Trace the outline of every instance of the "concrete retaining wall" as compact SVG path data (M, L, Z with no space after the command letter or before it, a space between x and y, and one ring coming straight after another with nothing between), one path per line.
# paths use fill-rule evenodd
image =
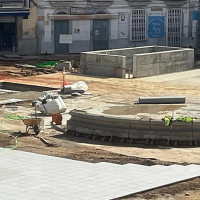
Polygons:
M133 77L141 77L150 76L169 73L185 71L193 68L194 58L194 50L192 49L183 49L181 50L177 50L160 52L141 54L137 54L133 55Z
M127 48L119 49L107 50L103 51L107 54L112 55L121 55L126 57L126 66L124 67L131 69L132 71L133 65L133 56L134 54L149 53L153 52L154 47L150 46L143 46L143 47Z
M80 67L82 73L87 74L100 76L115 77L125 78L125 70L122 70L122 74L119 69L116 72L116 68L124 68L132 70L133 77L142 77L183 71L188 70L193 68L194 56L194 50L185 48L174 47L156 46L144 46L140 47L117 49L107 50L88 52L81 53L81 63Z
M140 139L150 139L159 140L176 141L174 140L181 141L200 141L200 120L196 120L193 122L188 123L184 122L180 122L176 121L172 122L170 126L166 126L162 120L155 120L151 119L147 120L142 119L118 118L86 113L88 112L74 110L70 112L71 119L67 121L67 129L73 131L88 134L103 136L112 136L121 138Z
M125 73L124 70L121 74L120 70L117 70L117 68L125 68L126 66L126 58L125 56L117 55L96 54L92 53L81 53L81 72L85 74L101 76L112 77L124 78L125 77Z

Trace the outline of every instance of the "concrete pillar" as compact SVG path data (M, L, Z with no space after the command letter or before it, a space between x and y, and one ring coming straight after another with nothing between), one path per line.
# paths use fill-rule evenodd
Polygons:
M19 40L22 39L23 35L22 24L22 17L17 17L15 18L16 26L16 41L17 45L16 52L20 52L19 45Z

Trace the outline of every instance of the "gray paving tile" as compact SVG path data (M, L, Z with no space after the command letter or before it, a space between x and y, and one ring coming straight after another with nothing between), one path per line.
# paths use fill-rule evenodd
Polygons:
M181 166L177 165L167 166L162 166L158 165L152 166L144 166L133 164L118 165L116 164L101 162L103 163L90 163L43 155L20 151L7 150L0 153L0 189L5 192L0 194L0 199L13 200L22 200L24 199L29 200L36 199L45 200L49 199L60 200L82 199L93 200L106 200L146 190L198 176L200 176L200 166L196 165Z

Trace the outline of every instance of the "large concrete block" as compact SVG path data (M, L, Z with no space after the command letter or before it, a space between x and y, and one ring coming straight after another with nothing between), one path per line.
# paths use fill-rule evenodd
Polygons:
M131 139L146 139L147 138L148 139L149 132L150 130L135 129L130 129L129 132L128 137Z
M141 119L133 119L135 120L130 120L130 129L134 130L138 129L143 130L150 130L150 120L143 119L139 120Z
M171 130L171 124L170 126L166 126L163 120L157 120L151 119L150 122L150 128L151 130L162 131L166 131L170 132Z
M188 59L190 60L194 60L194 50L193 49L189 49L188 51L187 49L188 55Z
M73 119L74 122L77 122L90 125L97 125L97 120L95 119L84 118L80 118L78 119ZM79 120L79 121L78 122L78 120Z
M135 55L133 55L133 70L132 71L133 77L137 77L137 56Z
M117 128L116 126L116 128L108 127L97 126L96 129L95 129L93 134L101 136L110 136L122 138L128 138L128 129Z
M131 59L133 57L134 51L134 50L130 48L128 49L124 49L126 50L122 51L122 55L127 57L127 59Z
M93 62L92 63L96 62L97 56L93 53L86 53L86 54L85 60L86 64ZM84 54L84 53L83 52L83 54Z
M160 63L165 63L169 62L169 54L165 52L161 52L160 55Z
M197 140L200 141L200 119L197 119L193 121L193 141Z
M148 132L149 133L145 135L145 138L152 139L163 140L167 140L169 141L171 137L170 138L171 134L170 131L164 131L158 130L160 131L156 130L151 130Z
M120 123L129 123L129 119L124 117L120 117L110 116L100 115L100 119L103 121L113 122Z
M188 59L188 65L189 69L192 69L194 65L194 59L190 59L189 61Z
M136 54L136 62L137 66L145 65L149 64L151 60L150 61L150 57L149 54Z
M128 122L128 121L127 119L127 123L121 123L123 122L119 123L116 121L117 122L105 120L97 120L97 126L107 127L116 128L120 128L129 129L130 125Z
M136 72L135 77L142 77L149 76L149 72L148 65L138 65L140 66L136 66Z
M160 74L163 74L170 73L171 69L170 71L171 63L167 63L163 62L161 63L159 63L159 70Z
M162 120L152 120L154 119L150 120L150 124L149 139L159 139L170 140L171 130L171 124L170 126L166 126Z
M101 76L114 77L118 77L122 78L124 76L125 72L117 71L114 68L118 67L123 68L126 66L126 58L123 56L112 56L104 54L88 54L86 57L85 71L86 74L97 75Z
M136 76L137 74L137 77L142 77L156 75L160 74L159 71L159 63L157 63L153 64L143 65L137 66L136 72L137 72Z
M72 120L68 120L67 123L67 130L78 132L88 134L94 134L96 130L97 126L93 125L95 126L92 125L88 126L88 124L73 122Z
M159 63L161 58L161 56L159 52L157 53L149 54L149 56L151 56L153 60L152 64L153 63Z
M86 116L90 117L86 111L78 110L73 110L68 113L72 116L70 117L88 117Z
M184 122L175 121L172 123L172 127L171 140L188 141L188 140L192 141L193 139L193 135L192 130L193 124L191 121L190 123Z
M159 75L160 73L160 64L159 63L156 63L152 64L147 65L147 67L146 67L148 71L149 71L148 76Z
M87 68L87 73L91 74L104 76L103 72L105 72L105 76L113 76L111 72L106 71L106 68L111 67L120 67L133 69L133 77L142 77L161 74L176 72L187 70L192 68L194 59L193 50L191 49L187 49L175 47L175 48L171 47L153 46L148 46L144 47L139 47L119 49L105 50L104 51L86 52L91 55L86 58L86 64L85 68ZM116 77L124 77L124 75L117 74ZM93 67L95 69L89 69ZM97 65L98 67L100 70L97 69Z
M71 119L74 121L81 122L81 121L85 121L89 122L96 121L102 118L101 117L100 115L87 113L86 111L82 111L74 110L69 113L71 115Z
M193 141L200 141L200 131L196 131L198 132L193 132Z
M188 52L185 50L176 50L174 51L170 51L169 54L169 58L171 62L176 61L188 60Z
M193 141L193 138L192 131L190 132L176 131L172 131L171 136L171 140L186 141Z
M188 131L192 131L193 123L194 122L184 122L174 121L172 124L172 130L175 131L183 131L187 132Z
M105 117L98 115L89 114L85 112L71 111L73 112L70 112L72 115L71 119L67 121L67 129L70 130L87 134L90 134L102 136L113 136L125 138L128 138L129 120L127 119L121 118L117 119L110 117Z

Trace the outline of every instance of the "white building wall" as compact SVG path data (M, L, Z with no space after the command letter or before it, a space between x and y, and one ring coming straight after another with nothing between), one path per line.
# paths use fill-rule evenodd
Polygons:
M126 23L121 23L119 19L109 19L109 48L115 48L128 47L148 45L167 45L168 36L167 27L167 10L169 7L169 2L163 1L153 1L149 3L142 1L134 1L118 0L114 0L113 2L108 4L108 6L105 6L105 1L101 4L96 2L87 5L87 1L77 2L70 3L65 6L61 5L59 8L59 2L55 3L53 8L48 2L41 2L39 7L38 16L44 16L44 21L38 21L38 32L40 47L41 45L40 52L43 53L47 52L50 53L54 53L54 20L48 18L49 15L58 13L59 12L64 12L70 15L70 7L84 7L97 8L100 10L106 10L107 13L112 14L118 14L119 18L122 13L127 17ZM69 53L78 53L82 51L87 51L92 50L92 36L93 20L75 20L70 20L70 34L72 34L72 42L69 46ZM183 18L182 19L182 42L181 46L187 47L191 46L195 47L196 41L197 20L192 20L192 14L194 10L198 10L198 1L194 0L190 0L190 3L181 4L181 7L177 1L175 7L182 9ZM145 9L147 13L146 25L147 27L146 40L142 41L131 41L131 25L132 21L131 16L132 9L136 9L134 8ZM164 36L160 38L150 38L148 34L148 16L164 16ZM162 8L161 10L151 9L153 8Z
M91 27L90 20L73 20L72 31L73 29L72 33L73 37L72 36L73 40L74 41L78 41L85 40L89 41L90 39L90 31Z
M90 49L90 45L91 29L91 21L89 20L71 20L72 24L72 44L69 44L69 49L71 53L79 53L81 51L88 51Z

